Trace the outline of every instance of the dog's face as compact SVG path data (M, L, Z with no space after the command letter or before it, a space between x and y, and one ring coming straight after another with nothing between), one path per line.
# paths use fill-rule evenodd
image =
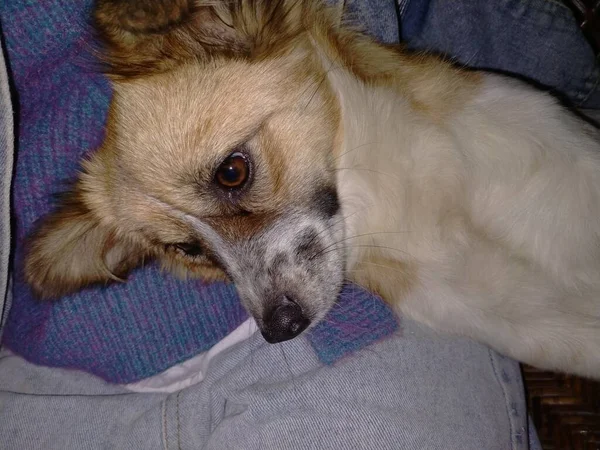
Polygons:
M344 226L336 189L335 160L338 153L339 113L337 103L324 78L324 73L303 52L293 52L258 61L218 58L207 64L186 64L164 73L114 83L114 92L105 143L84 166L86 170L73 194L74 200L46 221L33 240L26 271L29 280L41 296L63 294L126 272L148 257L159 259L165 267L179 273L190 273L210 280L227 277L235 283L243 303L256 320L266 339L275 342L291 338L322 318L335 301L342 283L344 267L343 233Z

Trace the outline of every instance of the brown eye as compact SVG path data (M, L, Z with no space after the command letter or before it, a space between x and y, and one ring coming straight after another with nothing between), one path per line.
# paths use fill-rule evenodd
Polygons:
M172 244L176 249L188 256L195 257L200 256L204 253L202 247L195 243L187 243L182 243Z
M222 187L229 189L238 189L244 186L249 177L250 170L246 156L240 152L234 152L221 163L215 174L215 181Z

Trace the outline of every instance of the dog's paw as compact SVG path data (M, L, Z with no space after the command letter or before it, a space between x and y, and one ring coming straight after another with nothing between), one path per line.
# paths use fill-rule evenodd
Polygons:
M193 1L189 0L99 0L96 7L96 18L100 25L119 28L134 33L163 33L184 22L191 12Z

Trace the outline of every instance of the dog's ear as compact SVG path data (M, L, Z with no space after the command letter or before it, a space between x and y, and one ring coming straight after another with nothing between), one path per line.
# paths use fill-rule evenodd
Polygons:
M271 1L241 0L98 0L94 12L95 24L104 45L101 57L106 64L107 73L115 78L128 78L148 75L155 72L167 70L183 62L191 60L206 60L216 55L225 56L245 57L259 54L276 42L281 46L283 40L289 39L301 30L302 17L308 8L314 8L313 2L300 0L275 0Z
M206 59L212 51L227 51L228 45L233 50L243 51L238 45L234 31L227 17L225 3L205 0L98 0L94 12L95 27L99 33L103 48L99 57L105 64L106 73L115 78L127 78L143 76L169 69L180 63L193 58Z
M123 281L122 278L145 259L150 257L144 247L130 239L119 235L117 231L103 224L85 204L79 191L74 191L66 196L59 209L45 218L40 226L30 239L26 256L24 271L26 281L31 285L36 295L42 299L55 299L94 284L104 284L114 281Z

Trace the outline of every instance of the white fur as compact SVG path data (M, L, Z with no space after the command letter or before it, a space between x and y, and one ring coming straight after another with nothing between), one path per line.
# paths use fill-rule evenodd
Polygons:
M342 70L334 70L328 75L342 106L345 142L339 162L339 188L347 224L347 237L356 236L349 245L349 274L366 253L375 251L384 256L416 267L416 280L407 294L398 291L398 298L389 299L405 314L440 330L467 335L481 341L514 358L536 366L600 378L600 144L597 131L557 104L549 95L533 90L521 82L495 75L487 74L474 99L441 124L413 111L408 103L390 90L366 86Z

